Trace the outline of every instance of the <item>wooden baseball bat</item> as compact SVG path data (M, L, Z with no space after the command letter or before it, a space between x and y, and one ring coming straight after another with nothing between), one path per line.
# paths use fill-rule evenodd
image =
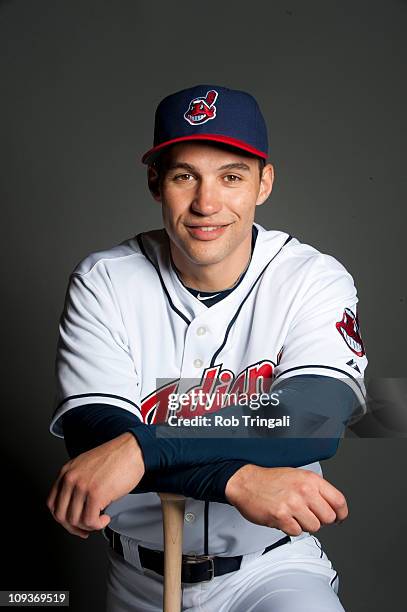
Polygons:
M168 493L159 493L163 517L164 547L164 583L163 606L163 612L180 612L181 608L181 575L183 532L183 528L185 505L185 497L176 494Z

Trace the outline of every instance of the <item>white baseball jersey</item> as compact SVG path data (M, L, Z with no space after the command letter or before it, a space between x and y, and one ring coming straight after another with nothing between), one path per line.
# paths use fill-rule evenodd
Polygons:
M201 387L216 375L229 390L237 386L242 389L257 388L267 381L305 374L325 375L341 379L352 387L362 407L364 403L363 375L367 362L359 331L356 308L358 300L352 277L336 259L292 238L286 232L267 230L257 223L258 234L250 264L241 282L223 299L209 308L187 290L180 280L171 262L168 238L164 228L144 232L108 250L91 254L78 265L71 276L64 312L61 319L56 369L57 379L56 406L50 429L56 436L62 436L61 417L67 411L87 403L105 403L123 408L147 424L165 419L169 393L181 392L183 381L198 380ZM231 505L187 499L184 532L184 553L203 554L206 531L210 554L232 556L256 551L286 535L279 530L251 524ZM109 505L106 511L113 518L109 527L149 548L163 549L160 498L154 493L127 495ZM321 474L319 462L305 467Z

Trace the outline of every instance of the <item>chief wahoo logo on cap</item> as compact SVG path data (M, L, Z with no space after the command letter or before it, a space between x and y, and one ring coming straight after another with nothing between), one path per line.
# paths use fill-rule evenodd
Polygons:
M184 117L190 125L202 124L216 117L216 109L215 102L218 96L218 92L215 90L211 90L207 92L206 97L198 97L191 100L188 110L185 112Z

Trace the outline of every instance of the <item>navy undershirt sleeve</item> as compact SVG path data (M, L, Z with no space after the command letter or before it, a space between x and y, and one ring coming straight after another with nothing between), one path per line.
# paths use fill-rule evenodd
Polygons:
M345 425L357 407L357 399L351 388L341 380L323 376L303 375L286 379L273 386L273 392L279 392L279 412L290 416L292 426L286 437L269 437L264 429L259 431L257 436L228 438L186 437L185 431L168 432L172 437L157 435L160 425L146 425L139 421L132 413L117 407L104 404L94 404L77 407L63 415L63 427L66 446L71 458L128 431L136 437L142 450L147 473L133 492L160 491L176 492L198 499L213 501L225 501L224 492L228 480L239 468L248 463L266 467L297 467L334 456ZM312 434L324 425L329 437ZM239 407L222 408L222 414L235 412ZM199 437L199 431L193 434Z
M264 427L247 428L246 437L241 432L232 438L233 430L228 431L228 438L210 437L206 428L169 427L167 424L134 426L128 429L136 436L141 447L148 470L156 470L179 466L203 465L228 460L239 460L266 467L290 466L295 467L334 456L345 425L358 408L358 401L354 392L344 381L330 377L311 375L300 375L283 380L273 387L273 393L279 392L279 405L278 410L269 405L253 416L272 417L276 414L290 416L291 427L286 430L270 430ZM221 414L229 417L233 415L241 416L243 409L237 405L221 409ZM323 427L327 433L324 438L319 433Z
M216 464L170 468L165 470L149 470L146 464L146 472L139 484L131 493L159 492L163 491L177 493L197 499L219 502L226 502L224 493L228 479L248 461L221 461ZM63 416L63 428L65 443L69 456L73 458L122 434L134 428L136 422L136 429L143 426L132 413L115 406L103 404L89 404L74 408Z

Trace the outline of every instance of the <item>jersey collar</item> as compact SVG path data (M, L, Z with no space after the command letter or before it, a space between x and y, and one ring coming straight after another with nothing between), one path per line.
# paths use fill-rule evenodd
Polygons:
M286 232L267 230L259 224L255 223L258 232L250 263L245 273L238 283L228 295L208 309L204 303L196 299L184 285L179 278L171 264L169 241L165 228L142 233L141 238L148 257L159 272L166 289L174 305L191 320L203 313L210 311L211 314L225 310L235 309L245 298L255 283L259 281L262 274L283 246L289 236Z

